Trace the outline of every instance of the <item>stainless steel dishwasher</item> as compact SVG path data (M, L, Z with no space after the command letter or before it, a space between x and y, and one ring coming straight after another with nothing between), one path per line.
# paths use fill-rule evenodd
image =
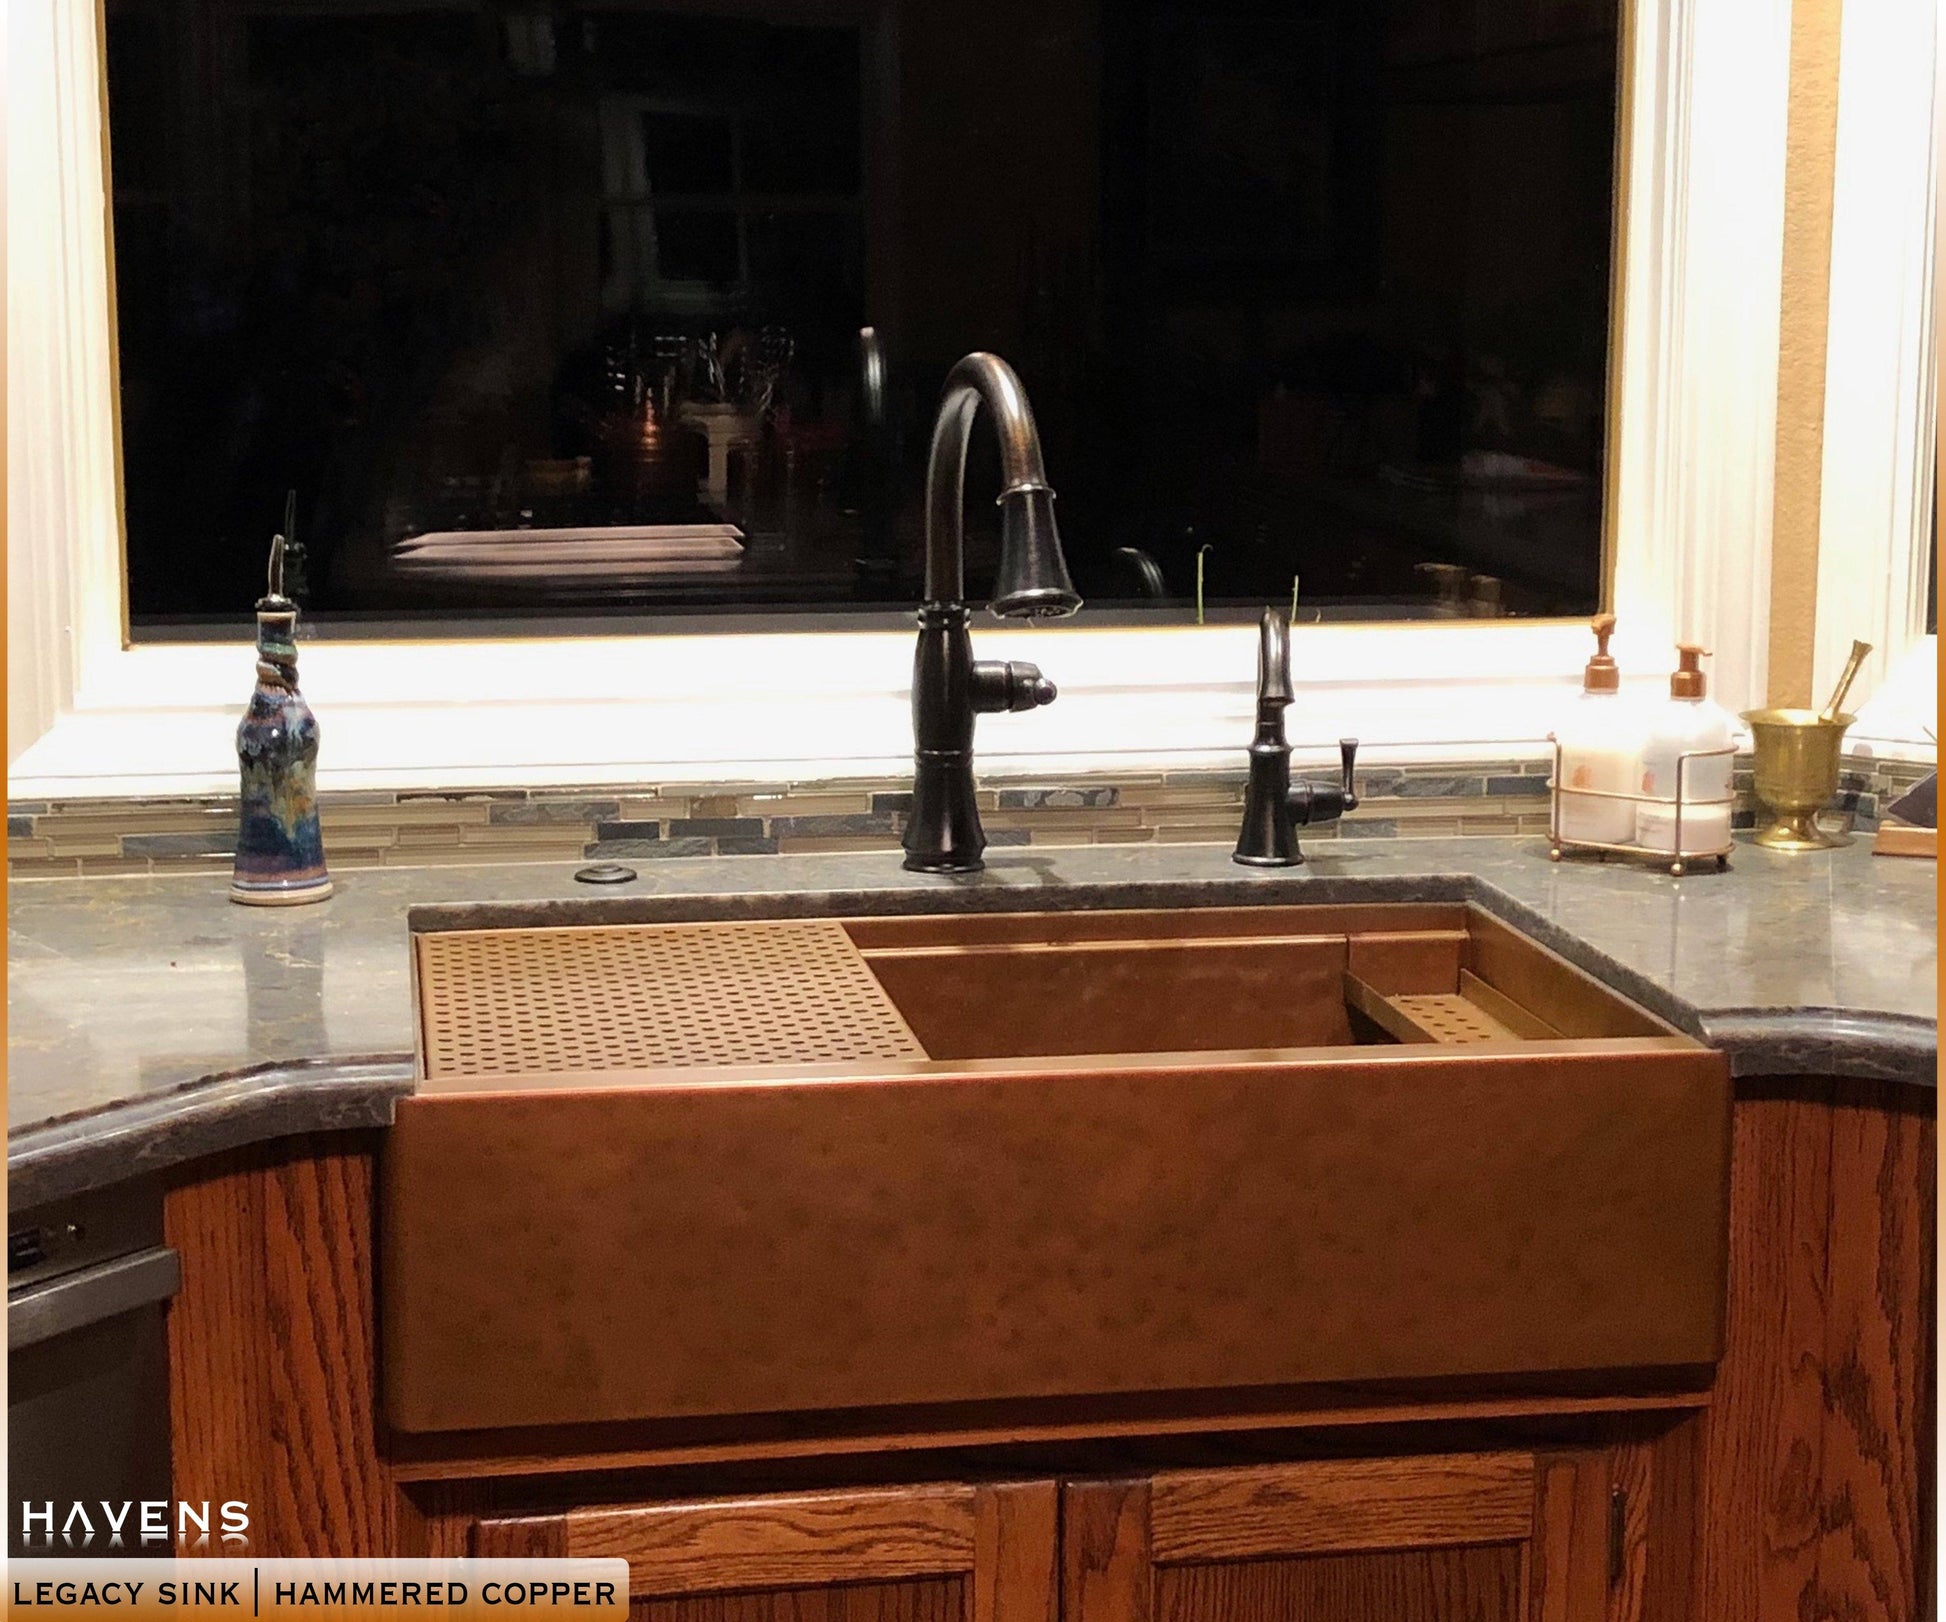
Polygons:
M169 1538L142 1546L135 1532L140 1510L128 1516L119 1540L108 1533L104 1504L119 1515L124 1504L172 1498L164 1309L180 1284L179 1258L162 1240L161 1189L150 1179L9 1215L8 1275L8 1550L10 1555L169 1555ZM78 1503L95 1530L87 1541L73 1512Z

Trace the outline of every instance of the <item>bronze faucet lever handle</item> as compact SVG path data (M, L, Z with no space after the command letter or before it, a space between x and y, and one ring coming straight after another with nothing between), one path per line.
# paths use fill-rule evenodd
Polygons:
M976 661L972 667L972 702L975 713L1022 713L1052 703L1058 695L1055 685L1045 677L1037 665L1023 661Z
M1341 760L1341 775L1338 784L1313 784L1307 780L1294 785L1291 795L1292 817L1297 826L1305 826L1335 820L1354 809L1358 803L1354 788L1354 774L1357 739L1344 738L1339 741Z

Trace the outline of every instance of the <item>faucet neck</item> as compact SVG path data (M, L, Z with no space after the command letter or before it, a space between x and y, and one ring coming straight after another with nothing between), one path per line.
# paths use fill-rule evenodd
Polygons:
M1006 362L987 352L965 356L948 375L931 442L927 474L925 599L938 604L964 601L964 473L972 427L982 400L988 404L998 436L1003 480L1002 501L1017 494L1048 490L1033 413L1016 374Z
M1268 607L1261 618L1257 689L1256 740L1259 745L1272 744L1288 749L1285 739L1284 712L1292 699L1288 622L1282 610Z

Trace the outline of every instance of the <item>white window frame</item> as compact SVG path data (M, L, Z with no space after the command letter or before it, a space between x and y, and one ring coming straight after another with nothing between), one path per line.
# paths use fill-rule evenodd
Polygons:
M1858 715L1848 746L1892 758L1934 760L1937 717L1936 639L1925 628L1937 443L1937 234L1940 206L1943 84L1937 0L1876 0L1844 7L1841 28L1827 340L1813 699L1822 702L1841 672L1854 638L1874 644L1848 704Z
M1715 649L1715 691L1732 707L1760 699L1765 678L1789 41L1788 0L1729 6L1698 0L1634 0L1625 42L1610 532L1619 650L1636 681L1655 683L1679 634ZM100 21L94 0L43 0L11 8L8 155L10 792L15 799L210 792L234 785L232 731L251 677L244 624L233 647L125 643L101 105ZM315 644L304 652L304 685L324 725L323 788L618 782L769 783L896 775L908 765L910 633L806 631L784 622L773 633L539 640ZM1327 759L1339 734L1360 735L1371 759L1484 759L1534 755L1589 651L1585 627L1557 621L1300 626L1291 732L1305 756ZM1064 693L1053 709L982 723L981 769L993 777L1236 764L1250 731L1255 636L1251 628L1091 629L1084 617L1070 628L981 627L984 656L1038 658Z

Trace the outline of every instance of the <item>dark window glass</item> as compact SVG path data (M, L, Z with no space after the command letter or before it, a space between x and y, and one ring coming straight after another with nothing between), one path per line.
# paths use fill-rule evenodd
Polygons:
M731 199L737 190L734 123L729 118L652 112L642 116L642 153L649 195L663 199L688 193Z
M660 278L673 281L695 280L732 288L743 284L738 246L740 223L734 212L660 205L655 211L657 267Z
M268 0L108 0L108 65L130 612L137 637L192 633L247 612L293 490L302 594L319 626L453 628L486 615L549 629L612 615L902 609L919 590L924 446L941 379L958 355L991 348L1021 372L1039 419L1074 576L1095 611L1188 617L1200 558L1211 612L1245 614L1302 586L1302 612L1349 618L1585 614L1600 603L1617 61L1615 0L1514 7L1487 0L774 0L747 4L340 0L327 7ZM995 554L993 456L979 449L969 476L971 589L985 590ZM862 430L857 331L882 333L891 381L886 431ZM1131 547L1154 559L1165 595L1150 598Z

